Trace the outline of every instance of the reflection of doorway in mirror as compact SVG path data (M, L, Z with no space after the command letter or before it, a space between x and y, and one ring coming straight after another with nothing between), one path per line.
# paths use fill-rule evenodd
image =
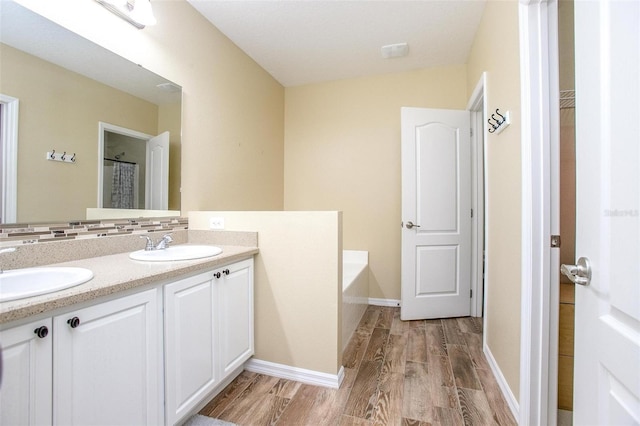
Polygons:
M17 161L19 105L19 99L0 94L0 186L1 190L0 199L0 223L15 223L17 219Z
M103 171L103 208L144 209L145 198L144 189L144 173L146 165L146 139L141 139L122 134L105 131L104 136Z
M100 146L98 207L109 208L142 209L168 209L168 179L169 135L168 131L156 137L129 129L100 122Z

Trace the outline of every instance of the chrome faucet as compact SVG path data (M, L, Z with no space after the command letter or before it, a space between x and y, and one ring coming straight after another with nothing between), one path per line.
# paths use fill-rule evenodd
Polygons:
M146 238L146 242L145 251L161 250L167 248L173 240L169 234L165 234L158 243L154 245L153 240L148 236L140 236L140 238Z
M159 250L167 248L172 241L173 243L173 240L170 234L165 234L160 241L156 244L155 249L155 250Z
M15 252L17 248L13 247L9 247L9 248L0 249L0 254ZM0 267L0 273L1 275L4 271L4 269L1 265Z

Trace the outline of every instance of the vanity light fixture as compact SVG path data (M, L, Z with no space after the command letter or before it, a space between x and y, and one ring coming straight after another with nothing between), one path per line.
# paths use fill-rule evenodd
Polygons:
M141 29L148 25L153 25L157 23L152 10L150 0L95 0L100 4L113 13L135 26L136 28Z

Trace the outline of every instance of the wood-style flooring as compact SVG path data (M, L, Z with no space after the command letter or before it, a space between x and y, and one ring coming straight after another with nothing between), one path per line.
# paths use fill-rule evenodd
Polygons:
M482 319L470 317L438 320L400 321L398 308L369 306L344 353L345 378L340 389L319 387L245 371L202 409L200 414L232 422L242 426L255 425L448 425L512 425L516 424L483 354L482 347Z

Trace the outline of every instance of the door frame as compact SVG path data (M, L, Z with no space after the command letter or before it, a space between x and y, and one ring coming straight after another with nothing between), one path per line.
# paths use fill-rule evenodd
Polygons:
M106 131L113 133L116 133L139 139L146 144L154 136L130 129L103 122L99 122L98 154L98 180L97 203L98 208L103 208L103 189L104 167L104 163L103 159L104 155L104 145L105 147L104 135ZM145 186L145 207L147 202L147 190ZM145 180L145 184L146 186L146 178Z
M559 267L559 249L550 249L550 236L559 233L559 85L557 0L519 0L519 27L521 102L522 191L521 326L520 369L519 424L546 424L553 426L557 424L557 395Z
M484 282L488 272L484 267L487 263L485 257L489 255L486 251L485 232L486 227L485 194L486 171L484 166L486 161L484 143L488 136L484 118L488 108L485 94L486 80L486 72L483 72L468 102L467 109L471 115L470 121L472 134L471 139L471 198L471 205L474 212L471 227L471 287L472 291L471 306L471 316L478 317L483 317L486 310L484 292Z
M2 133L1 137L2 143L2 168L3 172L2 181L3 188L2 195L2 210L1 215L2 223L16 223L17 219L17 161L18 139L19 111L19 99L2 94L0 94L0 102L2 105L1 122Z

